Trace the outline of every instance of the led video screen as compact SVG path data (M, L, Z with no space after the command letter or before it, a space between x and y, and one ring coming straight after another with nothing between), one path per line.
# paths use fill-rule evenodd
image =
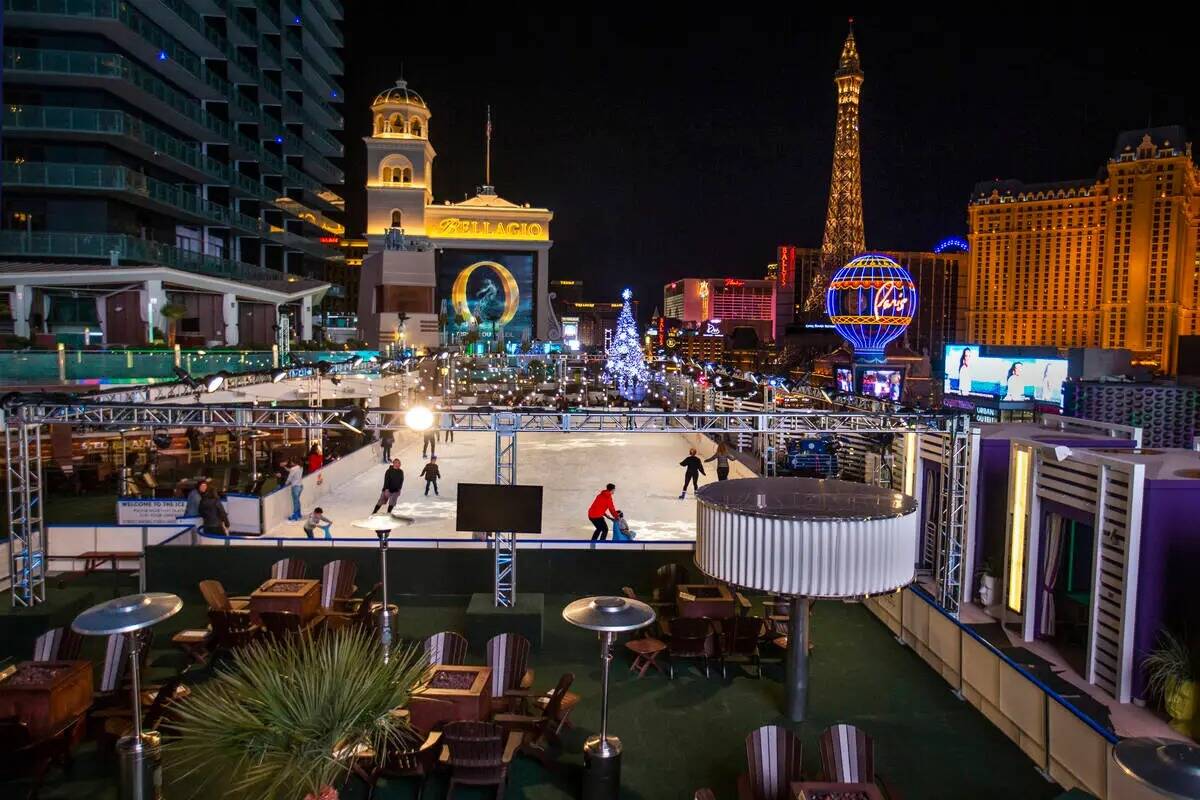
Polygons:
M456 531L542 533L542 513L543 487L539 485L507 485L460 483L457 487Z
M945 347L945 369L944 394L948 395L985 395L1008 401L1038 401L1063 406L1063 384L1067 376L1068 364L1067 359L984 356L979 345L950 344Z
M852 379L852 371L847 368L836 368L836 383L838 391L849 394L853 392Z
M903 380L903 371L898 369L878 368L858 368L858 378L859 394L874 398L899 402L901 397Z
M534 253L522 252L442 249L437 256L437 300L439 312L444 315L448 330L455 334L464 334L473 329L483 337L490 338L503 327L506 339L531 339L535 337L535 320L536 258Z

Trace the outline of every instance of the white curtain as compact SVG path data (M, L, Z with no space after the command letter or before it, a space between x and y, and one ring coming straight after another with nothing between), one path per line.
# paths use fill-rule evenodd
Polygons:
M1041 613L1038 633L1047 639L1055 635L1055 608L1054 593L1060 570L1062 560L1064 519L1057 513L1049 513L1046 520L1046 553L1042 578L1042 594Z

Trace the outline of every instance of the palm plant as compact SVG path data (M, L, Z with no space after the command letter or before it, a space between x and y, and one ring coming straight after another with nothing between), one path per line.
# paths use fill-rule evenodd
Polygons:
M178 321L184 318L187 314L188 308L182 304L172 303L168 303L161 308L160 315L168 321L168 325L167 342L168 346L174 346Z
M199 791L219 779L229 795L279 800L328 796L349 772L355 752L366 747L379 754L413 736L407 716L391 713L406 704L425 667L423 655L416 647L394 652L385 664L378 643L365 631L346 629L317 637L305 636L253 644L234 653L232 664L221 668L213 679L196 687L191 696L181 704L170 747L180 768L179 783L191 784Z

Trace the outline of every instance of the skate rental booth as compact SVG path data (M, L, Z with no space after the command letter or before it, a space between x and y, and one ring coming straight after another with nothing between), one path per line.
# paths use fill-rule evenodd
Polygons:
M972 508L966 545L967 565L965 572L963 597L969 601L977 601L981 582L979 577L986 564L990 564L994 576L998 577L1004 558L1004 538L1007 521L1007 489L1011 466L1011 445L1014 440L1023 440L1033 444L1083 449L1140 447L1142 439L1142 428L1100 422L1058 415L1046 415L1035 421L987 423L977 425L978 436L972 441L971 488ZM923 547L929 547L928 519L936 520L937 493L928 493L929 479L933 477L935 486L941 469L941 454L922 443L919 472L915 479L916 496L922 505L922 523ZM983 606L1000 602L997 593Z
M1008 521L1005 534L1001 619L1025 641L1045 640L1092 685L1124 704L1144 695L1146 678L1140 665L1164 627L1177 631L1200 612L1194 588L1200 555L1200 453L1191 450L1120 447L1086 449L1016 439L1010 443L1012 467L1007 487Z

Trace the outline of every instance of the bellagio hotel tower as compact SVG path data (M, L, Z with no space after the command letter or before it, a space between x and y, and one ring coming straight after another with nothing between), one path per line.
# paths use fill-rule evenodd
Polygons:
M1072 347L1128 348L1138 361L1172 374L1176 366L1176 340L1179 335L1200 333L1200 265L1197 246L1200 233L1200 175L1182 127L1173 126L1121 133L1110 159L1096 179L1039 184L997 180L976 185L969 204L968 341L985 344Z

